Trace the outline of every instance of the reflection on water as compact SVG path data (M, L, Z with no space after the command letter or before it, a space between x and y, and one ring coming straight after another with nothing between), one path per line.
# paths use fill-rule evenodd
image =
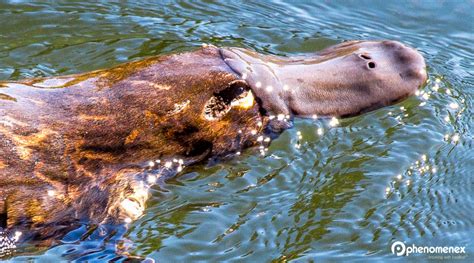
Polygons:
M312 52L346 39L394 39L416 47L426 56L430 77L429 82L418 94L397 105L335 123L330 120L297 120L294 128L273 141L265 156L261 156L258 149L248 150L235 159L211 166L187 168L180 177L169 182L165 189L156 188L144 216L124 229L92 228L84 226L65 237L64 243L41 254L17 259L33 258L47 260L59 257L64 259L101 260L119 259L115 252L151 258L161 261L222 260L268 261L272 260L345 258L363 260L397 259L389 250L393 241L403 241L407 244L445 246L465 246L469 256L464 261L473 261L474 245L472 234L474 224L474 165L472 121L473 100L473 1L423 1L391 2L330 1L319 3L301 2L289 4L278 1L271 3L238 3L218 4L207 1L175 1L164 4L142 3L101 3L78 1L63 3L36 4L15 1L0 4L0 79L13 79L74 73L109 67L122 62L158 54L190 50L206 42L221 46L241 46L263 53L285 55ZM403 260L428 260L428 255L412 255Z

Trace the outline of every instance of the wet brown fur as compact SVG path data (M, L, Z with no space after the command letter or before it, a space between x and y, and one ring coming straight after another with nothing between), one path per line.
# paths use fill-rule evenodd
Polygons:
M238 78L221 59L217 48L209 47L190 53L156 57L121 65L112 69L71 76L0 83L0 206L6 207L8 218L7 227L23 230L26 239L46 240L46 245L77 225L81 221L97 223L118 219L106 213L115 198L131 187L128 182L146 169L148 161L160 158L184 158L186 164L198 162L209 156L217 157L238 151L253 144L256 138L250 130L260 130L264 121L256 104L246 109L234 108L219 120L210 121L203 118L203 105L213 96ZM54 191L54 196L49 196L47 191Z

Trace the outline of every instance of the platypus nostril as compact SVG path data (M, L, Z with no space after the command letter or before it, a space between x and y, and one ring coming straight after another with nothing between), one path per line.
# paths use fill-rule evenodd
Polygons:
M364 59L369 60L371 59L371 57L365 54L361 54L358 56Z

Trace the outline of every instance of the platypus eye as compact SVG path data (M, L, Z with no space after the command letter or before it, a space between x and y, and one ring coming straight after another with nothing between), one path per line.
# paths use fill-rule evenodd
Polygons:
M371 59L371 57L365 54L361 54L358 56L364 59L369 60Z
M375 63L371 61L372 62L370 62L367 64L368 68L372 69L376 67L376 64Z
M230 83L227 87L217 93L214 94L214 96L219 98L226 103L229 103L233 100L239 97L243 93L249 89L246 83L242 81L238 80L239 81L234 81Z
M214 120L219 119L229 112L235 101L245 98L250 89L245 81L238 80L232 82L226 87L213 95L207 102L205 105L203 114L206 119L210 120Z

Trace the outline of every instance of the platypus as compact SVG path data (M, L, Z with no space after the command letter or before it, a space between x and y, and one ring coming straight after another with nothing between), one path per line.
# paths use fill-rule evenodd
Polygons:
M294 117L349 117L395 103L413 94L427 79L424 59L416 50L395 41L348 41L305 56L285 57L261 54L247 49L207 45L195 51L154 57L124 64L108 69L73 75L0 82L0 256L10 254L17 244L32 242L40 248L51 246L67 233L83 224L117 224L130 223L142 215L149 195L148 190L151 186L179 173L186 167L199 162L220 160L237 154L246 148L263 143L261 138L274 137L291 126Z

